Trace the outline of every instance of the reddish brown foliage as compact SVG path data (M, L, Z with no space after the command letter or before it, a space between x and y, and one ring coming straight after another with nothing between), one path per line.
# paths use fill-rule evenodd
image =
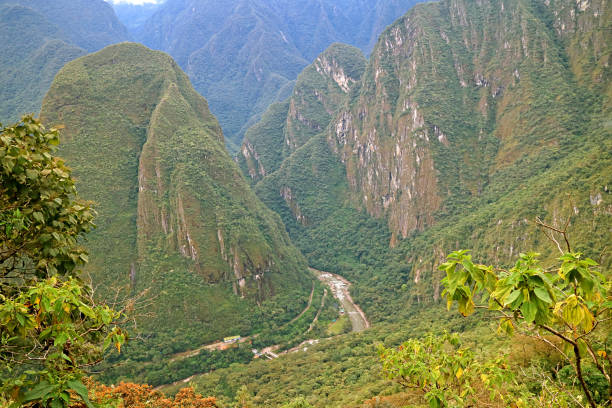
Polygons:
M90 391L90 396L93 401L99 403L104 403L114 401L118 402L117 408L218 408L215 397L204 398L199 394L195 393L194 389L190 387L181 389L172 400L161 392L154 389L151 385L128 383L122 382L115 386L111 387L95 383L91 381L87 384ZM85 408L83 404L73 405L73 408Z

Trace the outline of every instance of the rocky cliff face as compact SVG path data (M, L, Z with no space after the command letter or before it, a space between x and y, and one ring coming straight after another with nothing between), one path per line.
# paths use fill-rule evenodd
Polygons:
M243 150L252 155L241 159L244 171L256 181L256 193L284 219L292 238L312 262L344 274L356 281L354 291L369 313L382 318L393 312L386 305L387 297L401 302L406 292L416 302L440 298L438 265L451 250L471 247L483 262L511 263L519 252L537 249L546 258L557 257L557 247L535 227L535 216L557 226L568 225L581 250L597 258L609 240L609 226L612 221L612 178L610 108L611 13L608 1L569 1L510 0L476 1L449 0L418 5L382 33L360 79L350 86L340 107L324 121L313 120L303 107L291 111L292 100L271 110L248 132ZM287 123L296 122L303 125L287 138ZM308 141L292 152L289 146L302 138ZM356 229L364 240L353 247ZM284 122L282 133L272 124ZM604 256L602 262L609 265L612 258ZM376 247L382 237L386 248ZM405 282L411 290L399 291ZM329 123L319 134L320 123ZM344 237L335 241L328 237L337 235Z
M339 114L329 132L329 141L346 166L348 180L352 190L373 217L387 217L391 231L402 238L433 225L441 212L452 212L452 203L478 197L498 170L516 165L519 160L534 160L543 150L560 145L577 135L576 123L584 120L582 113L576 112L575 105L584 95L575 89L577 80L586 81L593 87L605 86L609 68L609 42L605 46L607 2L574 2L504 1L474 2L453 0L418 6L384 32L373 52L363 79L359 99Z
M280 167L282 160L286 158L316 135L322 133L345 100L351 87L358 81L363 73L366 60L358 49L344 44L334 44L316 58L314 62L299 75L291 96L287 101L274 105L267 113L265 119L249 130L242 145L239 163L245 173L255 182L272 173Z
M226 151L220 126L208 109L206 101L193 90L186 76L168 55L134 44L124 43L71 62L59 73L45 99L41 116L46 123L64 125L61 154L73 167L81 194L96 201L99 214L97 231L90 237L91 262L88 268L96 284L133 290L150 289L156 291L156 318L147 322L149 328L162 323L163 331L194 326L202 337L198 343L224 335L229 330L250 330L243 322L246 317L256 312L252 305L277 295L307 296L310 282L303 258L290 242L279 217L264 207L251 190Z

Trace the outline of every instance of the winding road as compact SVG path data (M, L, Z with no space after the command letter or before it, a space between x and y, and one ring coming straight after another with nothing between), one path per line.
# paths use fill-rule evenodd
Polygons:
M370 324L361 308L355 303L350 295L349 288L351 283L340 275L318 270L313 268L308 269L323 283L328 286L334 298L336 298L347 314L351 323L353 332L360 332L370 327ZM282 345L275 345L267 347L262 350L262 355L269 359L279 358L279 354L285 354L302 350L307 351L307 346L319 343L321 339L310 339L291 349L283 351L277 354L275 353ZM169 361L174 361L194 356L198 354L203 350L222 350L231 346L223 342L217 342L202 346L196 349L175 354ZM327 288L321 300L321 305L314 319L306 333L310 332L314 326L324 306L325 299L327 295ZM314 291L314 283L307 306L307 307L288 324L294 322L306 312L311 307ZM189 382L195 375L193 375L185 379L177 381L172 384L162 385L155 389L161 389L168 386ZM246 342L257 335L250 337L244 337L239 340L240 343Z
M370 324L361 308L352 300L349 290L351 283L341 276L333 273L317 270L313 268L309 268L311 272L315 274L319 280L329 286L333 295L339 302L347 313L352 325L352 331L357 332L362 331L370 327Z
M347 314L352 325L352 331L357 332L362 331L370 327L370 324L361 308L354 302L350 295L349 288L351 283L341 276L330 272L321 271L313 268L308 269L322 282L329 287L333 297L337 299ZM232 346L222 341L204 345L196 349L191 350L175 354L169 361L170 362L198 355L203 350L223 350ZM296 321L300 317L311 307L314 291L314 282L312 288L306 308L293 319L280 327L284 327ZM322 299L321 306L307 332L310 332L314 326L323 307L327 290ZM242 337L238 343L244 343L257 336L257 335L250 337ZM273 349L279 346L272 346L269 348Z

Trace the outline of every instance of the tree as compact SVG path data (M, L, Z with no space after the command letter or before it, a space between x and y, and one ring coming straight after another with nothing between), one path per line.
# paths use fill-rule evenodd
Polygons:
M54 147L59 143L58 130L47 130L31 116L25 116L19 124L0 129L0 374L2 395L16 406L68 407L73 401L80 401L91 407L87 389L82 381L85 368L101 361L104 350L112 344L120 351L127 335L117 326L121 313L94 301L91 288L79 279L78 266L87 262L87 252L77 242L93 227L94 212L89 203L79 200L70 171L59 158L53 156Z
M209 397L205 398L195 392L193 388L189 387L181 389L172 399L148 385L121 382L115 386L111 387L90 382L89 386L93 391L92 400L99 404L104 404L110 402L116 402L115 408L218 408L215 397ZM85 408L81 404L71 408Z
M76 279L71 277L65 280L51 277L23 289L13 297L0 296L0 339L2 347L0 354L1 392L9 394L16 404L39 403L43 406L60 407L68 406L73 399L82 400L89 405L87 388L82 384L83 369L101 361L104 350L113 344L119 352L126 338L125 334L114 322L120 317L120 313L114 311L107 306L96 306L87 292L87 288Z
M303 397L301 396L296 398L290 402L281 406L281 408L313 408L311 404L307 402L307 400Z
M78 242L93 226L94 212L90 204L78 198L71 172L60 158L53 156L54 149L59 143L59 134L57 129L47 130L31 116L25 116L20 123L0 129L0 288L5 294L29 279L42 278L54 275L71 275L76 267L88 261L86 251Z
M604 337L610 330L612 299L610 295L611 285L610 280L596 269L597 263L579 253L572 252L564 231L556 231L563 234L567 244L567 249L552 268L544 268L539 261L537 253L521 254L514 266L508 270L474 263L468 250L455 251L448 255L448 261L439 267L447 273L442 282L445 288L443 292L449 309L457 302L459 312L465 316L471 315L479 306L499 315L499 330L510 335L516 331L544 342L558 351L573 368L581 388L590 406L595 408L597 404L583 373L584 359L588 360L608 382L608 396L612 390L612 363L609 347Z
M252 395L249 391L246 385L242 385L236 394L235 399L236 408L252 408L253 406Z
M445 333L441 336L428 335L422 339L410 339L397 348L387 348L381 345L378 350L385 376L405 387L419 390L431 408L438 408L450 406L462 407L467 406L484 406L493 401L504 401L505 393L501 391L512 382L513 375L506 367L502 357L492 361L481 362L476 359L474 354L469 348L461 347L458 335Z

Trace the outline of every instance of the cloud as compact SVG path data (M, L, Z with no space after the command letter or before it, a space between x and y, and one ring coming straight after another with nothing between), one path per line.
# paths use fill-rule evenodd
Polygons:
M132 4L136 5L161 3L163 1L161 0L106 0L111 3L118 4Z

